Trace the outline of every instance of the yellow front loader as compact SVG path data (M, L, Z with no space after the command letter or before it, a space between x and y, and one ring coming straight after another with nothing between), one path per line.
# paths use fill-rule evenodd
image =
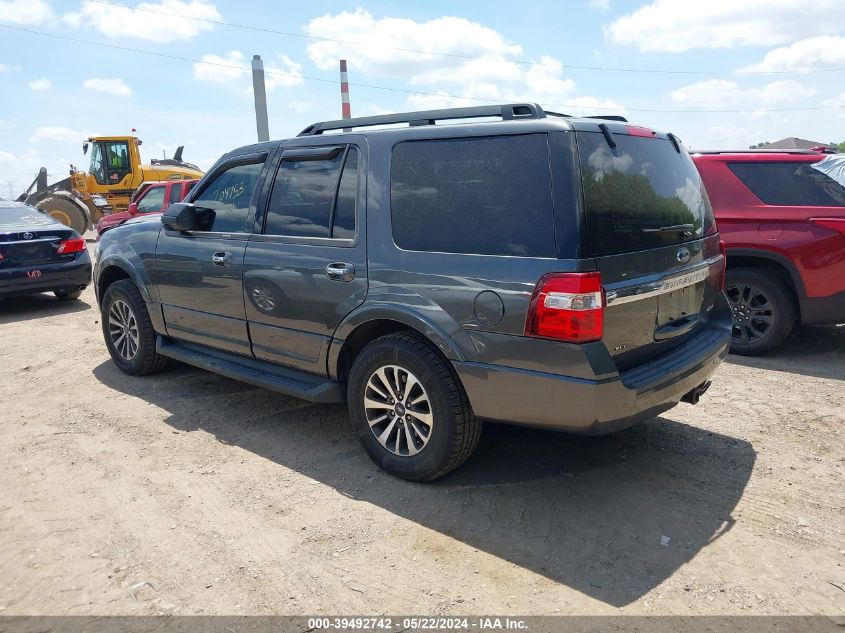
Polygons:
M141 142L136 136L110 136L106 137L90 137L83 145L83 155L91 151L89 168L87 172L80 171L72 165L68 178L48 186L46 169L42 167L32 184L18 199L41 209L57 220L81 233L89 229L106 213L124 211L128 208L133 191L144 181L195 179L202 177L203 172L195 165L182 161L183 145L177 149L172 159L153 159L149 165L141 164L140 149Z

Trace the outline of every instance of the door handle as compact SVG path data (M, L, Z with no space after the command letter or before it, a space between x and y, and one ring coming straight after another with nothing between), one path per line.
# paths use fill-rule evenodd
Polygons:
M214 266L229 267L232 265L232 254L227 252L217 252L212 255L212 262Z
M325 271L328 278L332 280L345 282L352 281L355 277L355 271L354 266L350 263L336 262L328 265Z

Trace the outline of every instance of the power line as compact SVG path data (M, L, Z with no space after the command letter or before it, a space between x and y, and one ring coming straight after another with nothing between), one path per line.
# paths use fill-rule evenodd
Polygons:
M123 8L133 11L140 11L233 28L309 40L335 43L361 47L373 47L372 43L309 35L225 21L186 15L170 11L164 11L147 7L137 7L108 0L88 0L89 2ZM516 59L511 60L494 57L475 56L437 51L378 45L380 49L423 55L429 55L473 61L483 61L495 63L510 63L521 65L559 68L561 64ZM630 73L685 75L729 76L734 73L664 69L647 69L566 64L565 69ZM771 71L746 71L743 75L797 75L845 71L845 66L816 69Z
M49 33L12 25L0 24L0 28L14 30L54 39L173 60L250 72L252 67L204 60L117 45L91 41L53 33ZM648 113L746 113L769 112L815 111L845 108L845 104L844 105L820 106L785 108L757 108L748 110L732 109L656 109L623 107L625 111ZM505 100L495 99L412 90L364 83L350 83L349 85L358 88L378 90L417 96L427 96L496 104L510 102ZM339 80L303 75L299 73L276 70L265 70L266 75L293 77L304 80L339 85ZM575 103L546 103L546 107L582 109L586 107ZM594 105L588 108L594 110L604 110L617 111L621 108Z

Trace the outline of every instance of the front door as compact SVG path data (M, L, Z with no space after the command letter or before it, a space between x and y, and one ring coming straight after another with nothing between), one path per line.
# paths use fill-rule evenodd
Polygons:
M212 209L210 225L199 231L181 232L163 229L159 238L156 253L155 276L168 334L172 338L251 356L245 313L242 279L244 256L254 219L256 191L266 159L266 154L245 156L221 165L202 187L192 194L190 201L198 208Z
M254 357L325 375L328 344L337 326L346 314L363 302L367 291L367 265L364 232L363 146L339 144L331 146L286 149L279 158L273 183L254 235L247 246L244 264L244 288L246 312Z

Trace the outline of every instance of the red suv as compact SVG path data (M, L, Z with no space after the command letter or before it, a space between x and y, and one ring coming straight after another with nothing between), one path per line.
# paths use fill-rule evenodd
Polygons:
M100 219L95 227L99 236L106 231L122 224L136 216L162 212L171 204L182 201L198 180L190 180L166 181L150 181L142 183L132 196L132 200L127 211L105 215Z
M731 352L746 355L761 354L779 345L789 334L797 320L805 324L831 324L845 322L845 186L825 173L825 155L811 151L778 151L751 150L732 152L703 152L692 155L710 198L728 255L725 291L731 304L733 319Z

